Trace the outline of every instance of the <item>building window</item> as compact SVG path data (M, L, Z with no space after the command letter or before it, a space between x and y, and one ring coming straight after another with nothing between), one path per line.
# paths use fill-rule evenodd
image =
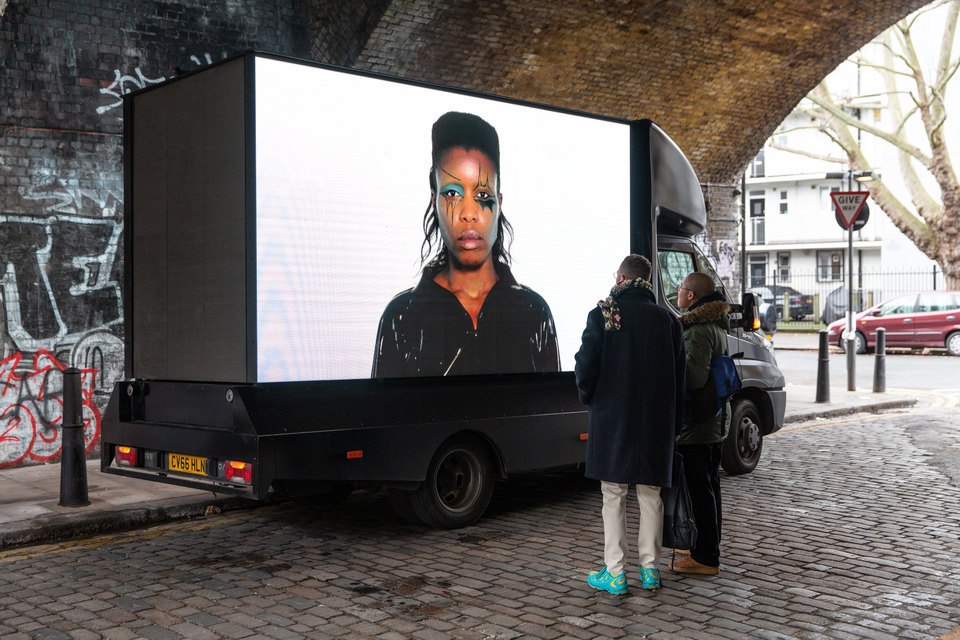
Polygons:
M832 213L835 209L830 193L841 190L839 187L825 187L821 186L820 190L821 210L826 213Z
M843 277L844 257L844 251L817 251L817 281L826 282L842 281Z
M780 204L780 214L787 214L788 212L788 203L785 201L781 201Z
M767 262L767 254L751 254L749 257L749 265L750 287L762 287L766 285Z
M777 280L781 282L790 282L790 261L791 253L777 253Z
M752 234L753 244L765 244L765 231L764 227L765 213L765 199L750 199L750 213Z
M750 172L750 177L753 178L765 177L764 160L764 150L762 147L759 152L752 162Z

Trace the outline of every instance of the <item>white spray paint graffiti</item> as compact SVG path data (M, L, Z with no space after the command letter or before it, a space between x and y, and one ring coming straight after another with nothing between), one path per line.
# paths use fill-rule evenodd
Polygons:
M59 372L71 365L82 370L82 397L86 451L93 452L99 440L101 412L115 383L124 376L124 344L119 336L123 321L122 293L114 272L123 225L120 209L124 196L119 190L81 188L77 179L60 177L49 167L34 177L34 185L19 192L23 201L35 203L25 212L0 212L0 417L0 468L56 459L60 453L60 423L62 419L62 377ZM165 81L166 76L150 77L137 66L131 74L115 69L113 81L99 92L112 101L96 108L96 113L116 115L125 94ZM211 54L191 55L188 59L198 67L213 63ZM8 1L0 0L0 16Z
M115 100L109 104L97 107L96 112L101 115L122 106L122 96L133 91L145 88L148 84L157 84L167 79L164 75L156 78L150 78L144 75L140 68L135 67L133 74L124 74L118 69L114 69L114 80L109 86L100 89L100 93L114 98ZM203 53L201 58L196 55L192 55L188 58L199 68L213 63L213 57L208 53ZM227 53L221 53L221 58L227 58Z
M37 177L35 186L21 191L22 200L38 202L39 215L0 214L0 234L5 250L0 253L0 311L4 321L3 352L0 356L0 468L32 461L43 462L56 459L60 453L60 425L62 414L62 370L71 365L83 370L82 395L86 450L91 451L99 441L100 407L113 384L123 376L123 342L115 333L124 320L120 285L112 275L123 226L117 215L121 194L109 191L102 194L71 186L47 174ZM70 238L79 243L86 255L68 256ZM34 307L26 304L21 293L32 286ZM32 321L32 330L24 320L28 312ZM89 317L90 307L95 307L95 318ZM84 299L94 300L84 306Z
M114 71L115 77L113 82L107 87L100 89L101 93L116 98L116 100L110 104L97 107L96 112L101 115L111 110L122 106L122 95L129 93L135 90L144 88L149 84L154 84L162 82L167 78L162 76L158 78L149 78L145 77L138 66L135 70L135 75L124 75L118 70Z

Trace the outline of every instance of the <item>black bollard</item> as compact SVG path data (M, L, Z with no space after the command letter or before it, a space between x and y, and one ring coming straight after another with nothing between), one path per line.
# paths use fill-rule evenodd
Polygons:
M59 506L76 507L89 505L86 466L85 448L82 415L81 370L72 367L63 371L63 418L61 426L62 444Z
M875 361L873 387L873 392L878 393L884 393L886 389L885 376L885 329L881 327L877 329L875 349Z
M827 330L819 330L819 347L817 377L816 396L816 403L822 403L829 402L830 398L829 379L829 339Z

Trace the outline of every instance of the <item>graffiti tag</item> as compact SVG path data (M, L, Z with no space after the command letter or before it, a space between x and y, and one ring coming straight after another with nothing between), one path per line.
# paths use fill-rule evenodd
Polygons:
M67 367L48 351L42 350L35 353L32 369L21 375L16 372L23 354L17 353L0 361L0 468L14 466L29 458L38 462L50 462L61 454L63 409L63 378L62 373ZM102 414L92 399L97 373L95 369L83 369L81 377L82 414L85 448L88 453L95 447L99 439Z

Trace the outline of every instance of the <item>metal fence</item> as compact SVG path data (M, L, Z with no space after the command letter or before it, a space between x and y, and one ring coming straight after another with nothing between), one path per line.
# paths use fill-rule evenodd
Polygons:
M819 270L815 272L792 271L788 274L776 274L765 279L750 278L748 282L748 290L759 294L765 302L776 303L778 311L780 328L818 328L844 316L848 306L847 275ZM946 283L943 273L938 266L927 269L892 271L855 271L853 275L854 283L854 311L859 312L902 294L919 291L944 290Z

